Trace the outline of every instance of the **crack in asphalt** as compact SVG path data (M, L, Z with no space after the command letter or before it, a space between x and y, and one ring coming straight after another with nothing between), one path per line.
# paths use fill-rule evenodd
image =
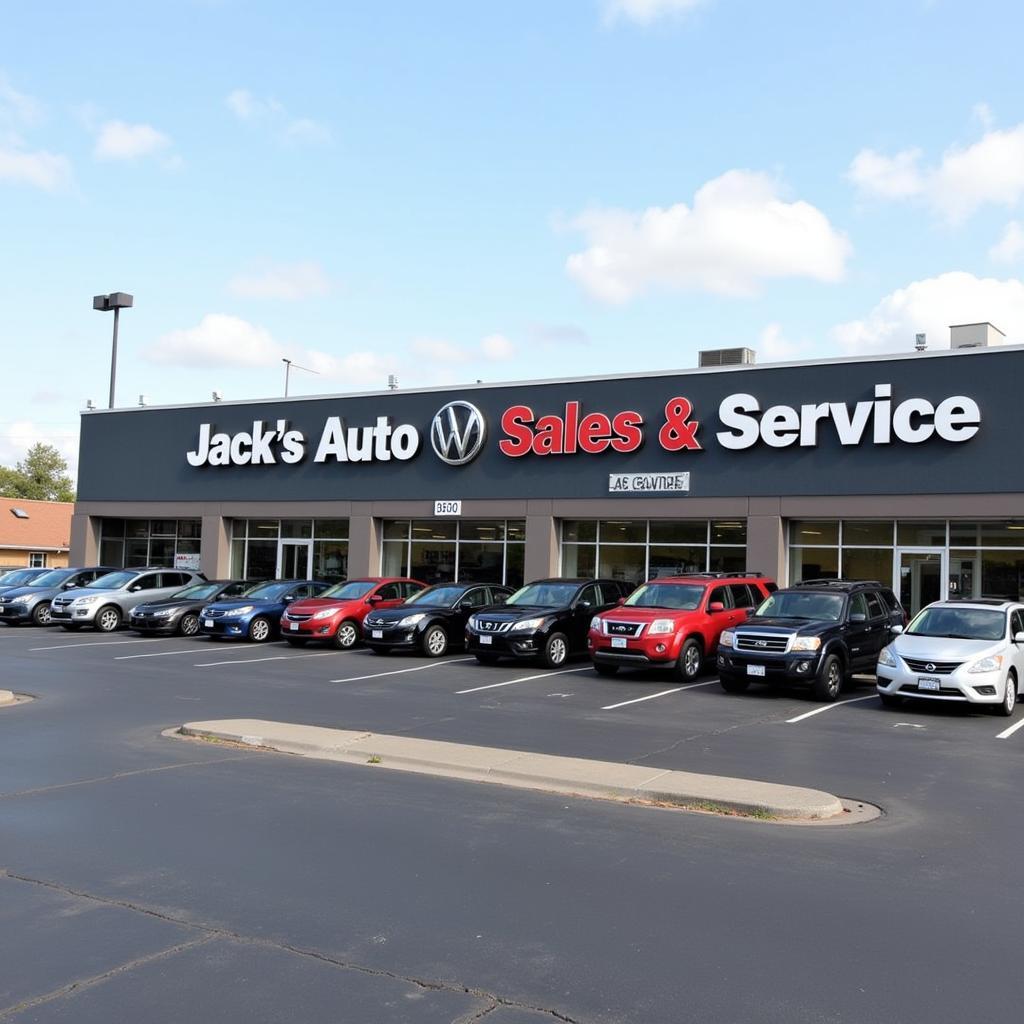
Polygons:
M170 764L154 767L124 771L105 776L77 780L18 791L0 793L0 800L38 795L59 790L100 783L136 776L169 771L183 768L200 767L245 759L248 755L238 754L233 756L214 759Z
M702 731L682 737L667 745L637 756L625 762L629 764L638 764L658 755L672 751L684 744L704 738L714 738L741 729L784 721L785 720L775 717L765 717L752 721L746 721L730 726L718 729Z
M0 877L40 887L107 906L112 906L151 917L181 927L202 932L202 937L158 953L136 959L95 977L74 982L46 995L0 1011L0 1021L39 1003L69 995L138 966L214 939L220 938L251 946L289 953L369 976L391 979L429 991L443 991L469 995L482 1000L487 1000L491 1005L469 1017L462 1015L451 1024L466 1024L481 1019L498 1007L508 1007L546 1015L565 1024L585 1024L579 1020L552 1008L537 1006L468 985L424 978L343 960L317 950L247 935L223 927L199 923L139 904L78 890L55 881L19 874L7 868L0 868Z

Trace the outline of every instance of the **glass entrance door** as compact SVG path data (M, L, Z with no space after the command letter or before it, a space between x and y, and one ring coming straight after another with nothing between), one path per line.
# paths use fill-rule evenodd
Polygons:
M925 606L933 601L944 600L947 596L948 571L946 567L947 551L941 548L901 548L896 550L894 588L906 612L912 617Z
M312 540L281 540L279 546L277 578L282 579L309 579L312 560Z

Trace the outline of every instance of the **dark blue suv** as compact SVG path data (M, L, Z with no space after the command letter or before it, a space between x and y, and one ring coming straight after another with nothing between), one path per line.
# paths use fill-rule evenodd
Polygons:
M303 580L269 581L255 585L243 597L211 603L200 610L199 632L215 639L224 638L247 639L257 643L280 638L280 619L286 607L295 600L316 597L330 586L327 582Z

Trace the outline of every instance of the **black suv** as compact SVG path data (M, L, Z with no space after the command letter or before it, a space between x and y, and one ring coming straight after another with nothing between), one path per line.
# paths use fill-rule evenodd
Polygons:
M820 579L806 581L774 592L744 624L722 633L718 645L717 666L722 687L733 694L746 690L750 682L809 684L816 700L835 701L845 681L858 671L874 672L880 650L891 640L891 626L904 626L907 616L892 590L876 581Z
M504 605L486 609L471 616L466 627L466 649L485 665L497 662L501 656L523 659L537 659L550 668L562 666L570 655L586 652L589 625L593 616L612 607L634 589L633 585L615 579L551 578L531 582L512 595Z

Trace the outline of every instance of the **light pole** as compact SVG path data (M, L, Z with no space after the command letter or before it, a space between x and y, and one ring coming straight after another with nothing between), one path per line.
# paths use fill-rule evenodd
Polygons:
M290 370L293 368L317 375L320 375L318 371L296 364L290 359L282 357L282 362L286 363L286 368L284 392L284 397L288 397L289 389L289 384Z
M93 310L106 311L113 310L114 314L109 397L108 408L114 408L116 373L117 347L119 320L119 312L121 308L129 308L133 306L133 295L121 292L117 292L104 295L93 296Z

